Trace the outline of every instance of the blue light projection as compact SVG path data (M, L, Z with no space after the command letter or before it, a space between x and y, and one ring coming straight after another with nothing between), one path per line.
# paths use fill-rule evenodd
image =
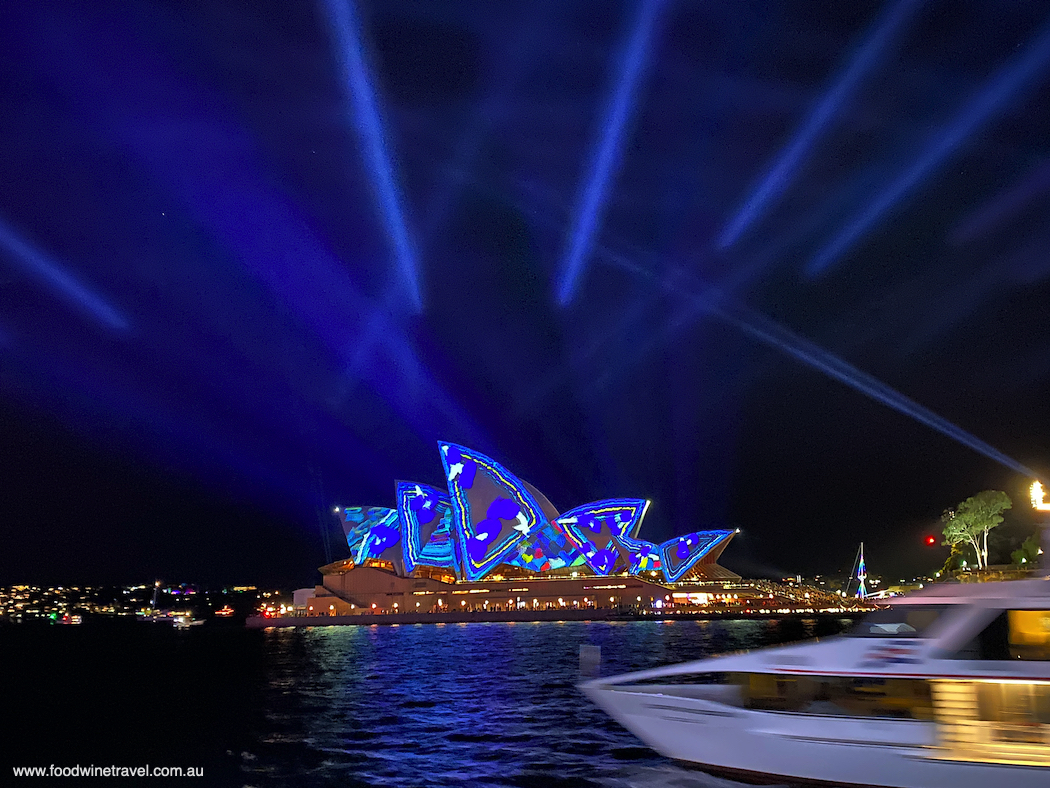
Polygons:
M614 91L602 125L602 133L598 148L591 161L585 185L580 197L568 249L562 264L562 272L557 291L558 304L565 306L571 302L578 288L579 280L591 251L592 242L600 223L610 181L619 163L624 133L634 107L634 98L639 80L647 61L652 37L665 0L641 0L631 36L627 45Z
M361 32L361 24L353 0L321 0L335 44L335 53L344 82L348 85L353 108L350 114L361 141L366 166L372 178L384 224L396 257L399 271L411 305L416 312L422 311L423 305L417 260L402 208L402 199L396 184L394 169L384 138L383 124L376 100L374 87L365 58Z
M791 178L811 150L819 135L832 121L862 80L874 67L902 26L922 3L922 0L900 0L880 19L872 33L858 51L840 77L819 102L746 202L725 228L719 239L719 247L725 249L735 244L748 228L761 217L770 204L785 191Z
M537 573L580 568L599 576L661 572L666 579L675 583L717 547L726 545L736 531L720 530L691 533L659 545L636 538L650 501L630 498L604 500L582 505L561 515L540 492L485 455L459 445L441 442L439 446L449 492L424 484L400 480L396 485L397 510L375 507L353 507L345 509L344 528L354 564L361 564L371 558L390 562L399 575L412 572L418 565L454 569L457 578L473 582L484 579L495 567L505 564Z
M540 506L519 479L493 460L468 448L448 443L440 443L440 452L450 493L455 531L460 542L465 577L471 581L479 580L499 564L511 557L516 547L536 528L545 522Z
M663 567L660 546L651 542L622 535L616 540L627 549L629 557L628 570L629 574L639 574L644 571L662 571Z
M1003 111L1008 103L1023 89L1032 85L1050 61L1050 22L1041 29L1036 38L1018 58L1011 61L996 73L953 121L936 133L935 142L924 150L920 156L815 255L805 266L806 275L814 277L823 273L835 263L892 208L929 177L984 124Z
M709 554L716 546L727 543L736 532L731 530L716 530L687 534L661 544L660 550L663 560L663 572L668 581L677 582L705 556Z
M26 273L44 285L68 304L106 328L125 332L131 327L128 319L117 309L46 254L21 237L10 225L0 218L0 247L7 252L7 256Z
M347 507L345 511L343 526L354 564L360 565L369 559L388 560L399 574L404 574L401 544L401 529L397 510L381 507Z
M404 564L406 572L411 572L418 565L447 568L459 571L458 549L453 527L453 515L451 501L448 493L432 486L413 482L398 481L396 491L398 516L402 524Z
M565 528L567 535L579 546L589 568L599 575L607 575L628 570L631 560L629 546L620 541L622 538L633 539L648 507L648 501L641 499L612 499L582 505L561 515L556 522Z
M506 563L536 572L540 572L582 566L587 562L580 548L566 535L562 526L557 522L549 522L537 529L516 547L517 556L507 560Z

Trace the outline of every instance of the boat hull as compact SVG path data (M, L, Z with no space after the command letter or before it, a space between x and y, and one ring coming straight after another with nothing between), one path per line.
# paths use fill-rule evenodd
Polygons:
M592 701L661 755L718 773L754 781L770 779L843 785L864 785L900 788L982 788L996 781L1017 788L1044 788L1050 784L1050 766L974 762L950 758L936 746L936 723L916 720L878 720L751 710L708 700L617 688L599 680L580 687Z

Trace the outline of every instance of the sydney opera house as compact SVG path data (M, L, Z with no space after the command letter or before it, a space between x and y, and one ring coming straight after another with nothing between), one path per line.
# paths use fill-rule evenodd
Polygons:
M483 611L572 609L629 606L659 607L686 588L717 587L718 583L740 579L715 562L736 532L732 530L699 531L655 545L638 537L649 502L643 499L608 499L559 512L542 493L493 460L469 448L445 442L438 444L448 489L403 480L396 483L396 508L352 507L337 510L348 542L350 557L321 568L323 583L311 591L296 593L300 615L352 615L366 613L424 613L454 610Z

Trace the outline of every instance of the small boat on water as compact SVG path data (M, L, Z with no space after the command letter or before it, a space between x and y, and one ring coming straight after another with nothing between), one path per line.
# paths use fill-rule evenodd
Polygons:
M172 616L172 624L175 629L188 629L193 626L199 626L205 623L203 619L195 619L192 614L181 614Z
M1050 579L936 585L893 601L893 607L873 612L845 635L814 642L722 656L587 682L580 688L602 709L659 753L735 779L792 781L905 788L962 788L999 784L1016 788L1050 787Z

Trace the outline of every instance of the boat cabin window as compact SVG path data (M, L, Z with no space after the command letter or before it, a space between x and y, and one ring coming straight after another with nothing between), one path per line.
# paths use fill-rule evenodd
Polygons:
M736 682L741 687L744 706L750 709L839 716L929 720L934 716L930 683L923 679L904 679L881 677L805 676L789 676L781 674L748 673L736 675Z
M891 637L895 638L926 637L928 628L942 616L948 606L904 606L894 609L884 609L873 612L857 623L847 634L854 637Z
M1009 648L1011 657L1015 659L1043 661L1050 661L1050 610L1009 610L1007 614L1009 637Z
M1000 613L974 638L952 656L957 659L1002 661L1010 659L1040 661L1050 661L1050 610L1008 610Z
M1026 734L1034 734L1039 738L1035 740L1042 744L1043 731L1039 729L1031 730L1031 726L1050 725L1050 685L1029 683L982 683L976 685L978 716L980 720L1004 723L1008 726L1005 730L1007 740L1026 741Z

